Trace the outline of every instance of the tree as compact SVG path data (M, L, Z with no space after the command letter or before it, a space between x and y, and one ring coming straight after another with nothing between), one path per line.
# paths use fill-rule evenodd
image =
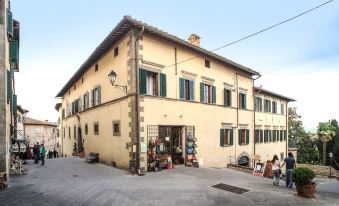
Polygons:
M299 163L314 164L319 163L320 159L319 151L317 147L317 139L313 138L312 139L313 134L309 133L306 134L300 137L297 143L298 153L298 157L297 159Z
M336 135L335 130L336 130L335 126L332 125L330 121L328 122L320 122L318 128L318 136L322 142L323 144L323 152L322 150L323 154L323 165L326 165L326 143L332 140L332 138Z
M301 119L301 116L297 114L296 107L290 107L288 110L288 135L289 133L288 141L289 139L288 146L291 148L295 148L297 147L297 143L302 137L306 136L306 132L304 131L303 122L299 119Z

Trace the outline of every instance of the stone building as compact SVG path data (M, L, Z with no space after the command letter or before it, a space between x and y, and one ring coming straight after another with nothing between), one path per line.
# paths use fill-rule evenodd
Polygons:
M56 150L58 149L57 138L57 124L52 122L46 121L48 120L42 121L38 120L27 117L25 117L24 120L25 133L27 138L29 139L29 147L31 148L33 147L35 143L44 144L46 151L51 151Z
M196 158L202 166L223 167L230 163L251 164L253 155L260 156L262 161L269 159L275 154L285 156L287 151L287 105L292 99L254 86L254 81L261 76L260 73L200 47L200 37L194 33L186 41L149 25L125 16L68 81L56 96L62 100L59 110L63 152L68 155L72 153L74 144L83 146L86 156L91 152L100 153L100 161L123 168L144 171L148 169L147 161L155 141L159 142L156 153L166 156L179 163L186 163Z
M6 0L0 0L0 176L4 173L9 174L9 168L11 152L11 140L15 139L16 135L15 128L16 128L17 112L17 97L15 93L14 73L19 71L19 36L20 26L19 22L13 19L13 15L10 6L10 1Z

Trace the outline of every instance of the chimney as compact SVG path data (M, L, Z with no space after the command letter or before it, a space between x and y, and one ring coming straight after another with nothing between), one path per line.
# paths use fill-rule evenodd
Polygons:
M191 45L192 44L196 46L200 46L200 37L197 35L193 33L193 34L190 35L188 39L188 41Z

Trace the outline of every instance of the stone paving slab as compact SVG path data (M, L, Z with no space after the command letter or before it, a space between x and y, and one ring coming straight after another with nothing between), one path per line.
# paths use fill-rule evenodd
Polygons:
M319 180L319 186L320 190L317 194L315 199L308 199L297 196L295 189L289 189L283 186L286 183L282 181L279 187L273 186L271 179L253 176L249 174L225 168L220 169L206 168L189 168L182 166L169 170L165 170L156 173L152 172L148 173L144 176L131 176L128 172L100 164L88 164L81 158L71 157L47 160L45 166L39 166L28 160L29 174L21 176L13 176L9 187L5 190L0 192L0 206L15 205L23 206L28 205L38 206L51 205L73 206L102 205L106 206L115 205L121 206L184 205L199 205L203 206L214 205L326 205L339 205L339 191L332 191L338 187L339 182L331 182L329 187L325 180ZM250 190L250 192L241 195L211 187L211 185L223 183Z

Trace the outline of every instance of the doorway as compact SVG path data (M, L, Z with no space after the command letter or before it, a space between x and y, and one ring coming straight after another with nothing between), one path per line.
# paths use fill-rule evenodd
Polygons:
M167 155L171 156L173 163L178 164L182 164L184 163L183 152L183 139L182 137L183 127L179 126L159 126L159 138L163 144L163 155Z

